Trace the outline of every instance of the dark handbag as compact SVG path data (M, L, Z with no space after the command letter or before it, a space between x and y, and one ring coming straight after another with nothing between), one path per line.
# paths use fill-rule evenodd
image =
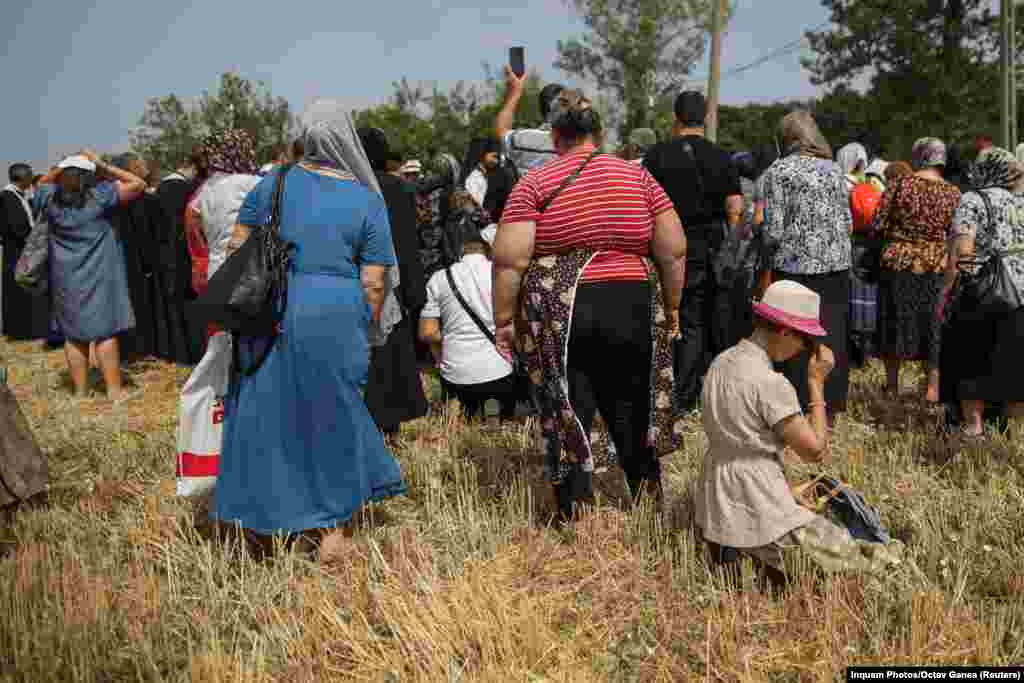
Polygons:
M21 288L33 294L38 295L46 294L49 289L49 246L50 230L47 207L44 207L28 235L24 246L17 260L14 273L15 283Z
M976 258L962 258L958 263L958 273L953 292L952 317L959 320L982 319L989 316L1007 314L1024 306L1024 300L1007 267L1003 257L1021 251L1021 249L1013 249L1003 252L995 252L987 259L983 261ZM994 222L991 199L981 191L976 192L985 204L989 227L993 227Z
M291 251L296 246L280 237L281 203L285 178L293 165L285 165L277 176L270 219L266 225L254 228L248 238L238 250L232 254L209 280L206 291L197 303L208 321L229 331L235 335L234 351L238 361L239 337L260 337L272 340L279 334L279 326L287 305L288 275ZM273 343L269 343L258 361L248 368L242 368L236 362L236 368L248 375L255 373L269 354Z

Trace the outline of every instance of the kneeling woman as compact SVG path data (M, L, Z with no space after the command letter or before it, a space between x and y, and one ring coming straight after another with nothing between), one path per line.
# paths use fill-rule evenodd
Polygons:
M824 383L835 365L832 351L817 341L827 334L819 321L820 295L793 281L778 281L769 287L760 303L754 304L755 326L753 335L716 357L705 379L702 402L704 426L709 443L703 474L696 488L696 520L711 551L713 564L734 567L741 553L753 557L776 586L784 580L784 551L806 545L814 538L830 543L853 543L849 533L829 520L798 505L784 475L780 456L788 445L804 462L823 462L828 444ZM788 360L811 349L807 376L810 416L804 416L795 387L784 376L773 369L773 364Z

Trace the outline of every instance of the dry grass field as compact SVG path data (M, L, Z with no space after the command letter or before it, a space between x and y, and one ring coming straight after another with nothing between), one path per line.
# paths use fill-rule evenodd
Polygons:
M601 506L568 533L549 526L553 503L526 426L507 432L463 423L454 408L405 427L398 450L410 495L367 509L353 538L334 534L315 557L277 543L267 554L233 536L209 538L200 503L173 496L177 392L189 371L153 362L134 363L128 373L142 396L117 409L101 398L73 403L61 353L42 353L36 344L0 344L12 386L50 461L53 486L46 500L0 519L0 681L302 681L470 682L719 681L843 681L849 664L1007 664L1024 662L1024 444L1019 433L965 444L938 437L935 417L920 407L913 372L906 373L907 394L899 401L882 400L878 367L855 373L850 412L837 425L830 471L864 492L920 571L882 577L801 575L793 592L776 600L755 590L731 591L709 572L689 524L687 487L699 468L705 440L696 420L684 450L666 460L667 507L660 517L622 505L623 481L617 471L600 475ZM789 473L794 480L814 473L794 466Z

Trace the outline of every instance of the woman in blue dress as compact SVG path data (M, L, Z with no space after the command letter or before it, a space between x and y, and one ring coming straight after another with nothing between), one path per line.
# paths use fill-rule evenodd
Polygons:
M99 159L94 152L86 151L61 161L52 183L42 187L36 199L48 222L50 231L49 258L50 282L55 318L65 338L65 353L76 397L84 397L88 392L87 381L91 343L96 343L96 354L105 382L108 397L119 403L127 397L122 382L118 335L135 328L135 318L130 301L123 249L113 230L110 218L115 207L138 198L145 189L145 181L129 172L109 165ZM96 183L96 171L102 172L115 181Z
M325 530L346 524L363 504L405 492L399 465L389 451L363 400L372 343L379 344L398 321L392 296L386 296L396 262L385 203L348 114L334 103L319 101L304 116L306 158L303 163L287 170L281 203L281 237L294 243L285 318L279 335L258 372L251 376L235 374L225 405L224 439L213 514L217 519L263 534ZM240 245L252 227L267 223L280 167L263 179L244 201L228 254ZM239 350L243 364L251 363L250 350L262 342L242 337Z

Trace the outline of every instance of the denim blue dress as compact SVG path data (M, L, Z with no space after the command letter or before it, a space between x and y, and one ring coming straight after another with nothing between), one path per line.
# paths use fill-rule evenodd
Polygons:
M50 230L49 267L53 309L57 324L67 339L80 342L104 340L133 329L136 322L130 299L123 247L112 226L110 216L119 202L115 183L100 183L94 189L82 208L60 207L51 198L55 189L48 185L36 200L44 207Z
M396 261L385 202L378 194L355 182L341 180L294 167L286 178L281 209L283 238L295 243L283 331L262 367L251 377L235 376L225 402L224 438L214 509L216 518L262 533L291 532L344 525L364 503L403 493L405 488L398 463L390 453L363 400L370 356L368 337L371 310L360 281L361 264L393 265ZM277 172L272 172L246 197L238 222L251 226L263 225L269 217ZM243 338L240 345L243 363L247 363L251 340Z

